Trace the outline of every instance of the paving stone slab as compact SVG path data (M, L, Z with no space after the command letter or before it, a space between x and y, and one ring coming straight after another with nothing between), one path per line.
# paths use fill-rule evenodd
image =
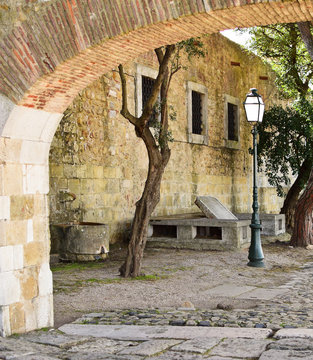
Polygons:
M40 354L36 353L38 354L34 354L22 356L17 356L9 357L11 356L4 357L4 360L60 360L60 357L55 357L44 354ZM2 358L0 356L0 358L1 360ZM1 356L1 353L0 355Z
M214 356L210 356L206 358L209 360L242 360L242 358L232 357L226 357ZM279 359L274 359L277 360Z
M149 358L149 359L154 360L201 360L205 359L200 355L187 353L176 352L172 351L169 351L165 353L154 357Z
M305 338L283 338L281 339L271 343L267 349L284 350L307 351L313 351L313 342L311 339Z
M138 342L126 341L119 341L103 338L93 338L93 341L89 341L89 342L73 346L67 351L71 353L76 352L87 352L87 351L91 353L101 352L108 353L112 354L117 353L126 348L130 346L134 346L138 345Z
M28 341L40 344L55 346L61 348L66 348L82 343L89 341L92 338L88 337L75 337L58 333L59 332L49 332L47 333L33 333L27 334L23 336L23 339Z
M176 351L189 352L203 354L218 344L222 339L223 338L196 338L194 339L185 341L173 347L171 350Z
M232 357L230 356L241 358L258 358L266 349L266 348L272 340L266 339L255 339L252 341L249 339L236 338L230 339L228 338L223 341L215 347L214 347L210 353L210 355L214 355L228 357Z
M251 299L266 300L270 300L278 296L286 294L289 290L287 288L279 289L272 289L260 288L256 288L249 291L247 292L238 296L237 297L237 298L246 299Z
M257 289L255 288L257 287L247 286L238 286L231 284L224 284L213 288L207 291L207 295L212 296L234 297L247 293L249 291Z
M211 196L198 196L196 199L195 203L205 215L207 217L213 219L211 218L226 220L238 220L238 218L231 212L217 199Z
M144 341L144 340L165 338L166 339L180 339L187 340L201 337L226 338L239 338L264 339L272 335L273 331L270 329L240 328L240 332L237 328L225 327L190 327L186 326L182 327L176 326L151 326L129 325L93 325L71 324L67 324L60 327L59 330L67 334L72 335L102 337L118 340Z
M274 337L275 339L290 338L306 338L313 339L313 329L296 328L294 329L282 329L277 332Z
M152 356L164 351L175 345L179 344L182 340L173 340L175 339L164 340L160 339L162 340L152 340L146 341L136 346L126 348L119 353L119 354L124 355L130 354L131 355Z
M45 353L52 357L56 355L53 354L59 353L59 348L48 345L43 345L26 341L21 338L14 338L12 337L8 338L4 338L0 337L0 355L6 359L21 359L28 356L32 356L36 354L40 354Z
M102 351L100 352L93 353L87 352L83 353L69 354L67 353L65 358L63 359L70 360L142 360L146 357L141 356L131 355L121 355L109 354Z
M283 350L274 350L272 349L267 351L263 352L259 360L313 360L313 356L312 352L301 351Z

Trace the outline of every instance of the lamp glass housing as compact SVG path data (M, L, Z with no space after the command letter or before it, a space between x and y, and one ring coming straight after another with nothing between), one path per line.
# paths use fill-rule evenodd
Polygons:
M251 93L247 94L246 98L243 104L245 109L247 120L249 122L262 122L263 117L264 113L264 108L265 106L262 97L258 94L257 93L257 89L252 88L254 89L250 89Z

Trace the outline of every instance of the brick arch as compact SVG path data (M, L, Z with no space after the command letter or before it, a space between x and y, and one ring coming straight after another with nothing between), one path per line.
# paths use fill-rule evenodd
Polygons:
M19 17L10 31L0 26L0 33L5 35L0 40L0 158L0 283L2 287L0 294L0 335L4 336L53 325L52 278L49 266L49 223L47 205L47 194L49 190L48 157L50 144L63 112L72 101L76 94L94 80L120 63L133 59L138 55L156 47L205 33L211 33L230 28L309 20L313 20L313 0L123 0L54 0L43 2L34 0L33 5Z
M70 104L77 93L102 74L119 64L134 58L138 55L159 46L205 33L211 33L230 28L288 22L313 20L313 0L274 1L262 0L255 1L249 0L158 0L154 1L140 0L110 1L91 0L86 2L75 0L53 0L38 9L26 13L27 18L19 24L0 42L0 59L2 66L1 86L0 91L16 104L55 113L61 113Z

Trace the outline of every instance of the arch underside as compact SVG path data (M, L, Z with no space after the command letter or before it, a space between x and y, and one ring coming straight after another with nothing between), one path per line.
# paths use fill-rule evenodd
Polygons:
M119 64L130 60L147 51L166 44L175 43L189 37L239 27L250 27L258 25L304 21L311 21L313 17L313 1L249 1L211 1L205 0L159 1L147 8L145 1L127 0L124 4L124 8L118 0L109 6L110 1L90 1L88 6L75 1L58 1L51 2L35 13L28 14L28 19L15 27L11 33L3 38L0 47L0 59L2 67L1 92L15 103L27 107L58 113L63 112L72 101L76 94L102 74L111 70Z

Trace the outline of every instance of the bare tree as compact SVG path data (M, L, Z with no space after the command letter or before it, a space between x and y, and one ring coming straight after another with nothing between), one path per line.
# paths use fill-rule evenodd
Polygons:
M186 68L182 63L184 57L180 56L183 49L187 54L189 59L194 56L204 56L205 52L202 49L203 45L201 41L192 38L174 45L169 45L155 49L155 53L157 57L159 65L158 74L153 86L152 92L143 109L142 115L139 117L134 116L129 112L127 102L127 90L126 79L122 65L119 65L119 70L122 86L122 108L121 113L135 128L136 136L142 139L146 147L149 161L148 173L143 192L139 201L137 201L135 213L132 225L131 236L125 261L120 268L120 275L126 277L135 277L140 275L142 260L147 238L147 231L150 218L160 199L160 187L163 174L170 158L171 151L168 144L171 139L171 135L169 131L169 109L167 100L170 84L174 74L178 72L181 68ZM154 116L154 127L150 128L152 116Z

